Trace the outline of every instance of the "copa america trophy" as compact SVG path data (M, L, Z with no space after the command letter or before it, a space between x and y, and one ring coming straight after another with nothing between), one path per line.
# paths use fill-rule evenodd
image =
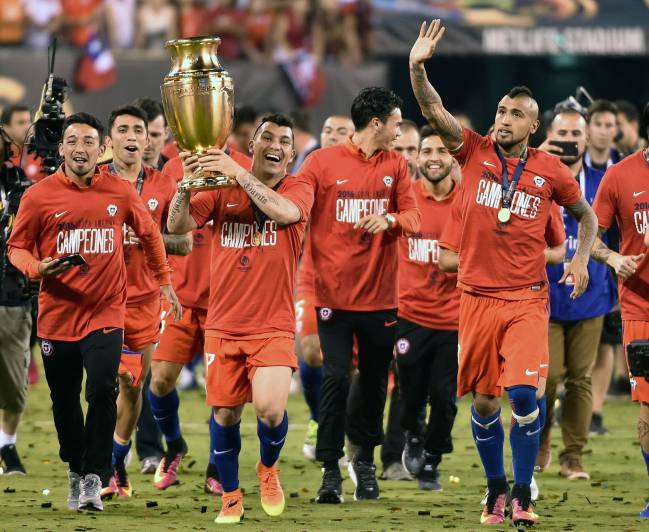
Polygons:
M211 148L222 148L232 129L234 106L233 84L232 79L219 63L216 50L222 41L217 37L197 37L167 41L165 47L171 55L172 68L165 77L161 88L162 100L167 121L172 133L180 148L199 156ZM190 192L233 186L237 184L233 178L214 172L208 172L198 168L192 176L185 178L179 186L179 190Z

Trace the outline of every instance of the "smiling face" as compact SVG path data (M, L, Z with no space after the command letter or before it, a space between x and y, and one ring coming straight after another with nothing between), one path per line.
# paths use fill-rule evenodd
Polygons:
M141 118L126 114L116 117L110 132L110 142L112 146L114 159L119 164L125 166L130 166L134 164L141 163L145 148L147 144L147 135L146 124Z
M417 165L422 176L430 182L435 184L441 181L450 174L453 164L453 158L448 150L444 145L441 139L438 135L431 135L421 140L421 145L417 159Z
M496 141L503 149L508 149L527 140L538 128L539 124L538 117L538 107L535 100L524 94L521 94L513 98L506 96L499 103L496 114L494 128L494 133Z
M354 133L355 129L353 123L350 118L343 116L332 116L327 118L323 125L320 138L321 147L329 147L343 142Z
M281 126L272 122L265 122L259 128L249 145L253 160L253 173L258 177L261 175L268 179L286 176L288 166L293 160L295 156L295 152L293 148L293 136L291 128L287 126Z
M103 153L105 148L99 137L97 130L91 126L86 124L73 123L65 129L62 142L59 147L59 153L64 159L66 169L78 177L83 178L90 176L94 173L97 160Z
M378 149L387 151L393 148L396 140L401 134L400 125L401 127L402 119L401 111L399 108L395 108L388 116L385 122L383 122L378 118L373 118L370 123L375 129L375 139Z

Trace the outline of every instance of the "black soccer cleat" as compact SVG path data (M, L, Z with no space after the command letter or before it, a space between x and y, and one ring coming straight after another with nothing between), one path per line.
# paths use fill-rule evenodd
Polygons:
M6 475L26 475L26 471L20 459L15 444L9 444L0 448L0 461L2 464L3 473Z
M436 466L432 463L426 461L418 476L419 489L426 491L442 491L443 489L439 479L439 472Z
M419 437L408 431L406 434L406 439L403 452L402 453L402 463L405 469L412 475L416 477L418 476L425 463L425 453L422 440Z
M342 477L339 468L327 469L323 468L323 476L322 483L316 498L316 503L323 504L339 504L344 502L342 494Z
M374 500L379 499L379 487L376 478L376 466L371 463L364 462L360 460L355 460L348 465L348 471L351 479L356 487L354 494L354 500Z

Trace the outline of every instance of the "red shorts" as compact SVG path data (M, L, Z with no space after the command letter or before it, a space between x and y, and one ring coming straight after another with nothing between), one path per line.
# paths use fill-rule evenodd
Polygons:
M205 336L205 377L207 397L206 401L209 406L230 407L241 405L252 400L252 391L251 384L257 367L287 366L295 370L297 366L297 359L294 352L294 339L286 337L271 337L263 339L237 340Z
M459 361L457 395L462 396L470 391L485 395L501 396L503 388L519 385L538 386L539 376L547 376L547 368L540 367L549 361L548 345L548 314L547 299L533 299L517 301L510 301L463 292L460 300L458 357Z
M123 342L126 347L132 351L142 351L147 345L158 342L161 322L163 315L160 298L154 300L139 306L130 307L126 307L125 323L124 330L124 338Z
M622 327L623 331L623 344L625 347L625 356L628 356L626 352L627 345L634 340L645 340L649 338L649 321L623 321ZM649 382L645 379L641 377L630 377L631 389L631 394L633 401L645 402L649 403ZM628 366L628 358L627 360L627 368Z
M132 386L137 386L141 381L143 370L143 352L131 351L124 347L123 346L118 369L118 375L125 377L129 381Z
M296 326L296 333L298 337L303 338L307 336L316 335L318 334L317 325L317 319L313 294L298 294L295 304Z
M153 356L153 361L164 361L182 364L186 364L192 361L195 355L204 351L204 331L207 312L205 309L198 309L186 307L183 311L182 319L177 321L170 317L163 318L160 334L160 343Z

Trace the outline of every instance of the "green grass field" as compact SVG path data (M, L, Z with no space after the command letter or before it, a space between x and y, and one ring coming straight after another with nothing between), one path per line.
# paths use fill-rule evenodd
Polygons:
M52 421L49 394L44 381L30 390L28 408L19 433L18 446L28 472L26 477L0 476L0 530L148 531L201 530L217 528L213 522L221 501L202 492L202 484L208 449L207 411L200 392L184 392L181 399L181 422L190 450L180 477L181 484L162 492L153 489L151 476L141 475L135 461L130 468L135 494L132 499L106 502L103 514L76 514L67 511L65 501L67 492L66 467L58 459L58 445ZM351 480L344 480L345 505L317 505L312 501L320 480L319 468L302 457L301 449L308 413L300 396L291 396L289 408L291 427L280 465L282 481L287 498L287 508L280 518L269 519L260 507L254 466L258 456L255 419L249 407L244 418L240 474L247 517L238 529L255 530L440 530L445 529L478 530L480 502L484 487L482 470L470 434L467 400L461 401L454 433L456 451L442 462L443 493L418 492L415 482L381 482L381 500L370 502L353 502ZM635 435L636 407L627 401L610 401L605 410L605 420L611 431L610 435L594 439L588 447L585 463L592 476L591 481L568 482L559 477L556 455L559 430L554 430L554 461L549 471L537 477L542 493L537 509L541 519L538 530L618 530L631 531L649 529L649 525L636 517L647 495L647 476ZM448 483L451 474L460 478L460 484Z

